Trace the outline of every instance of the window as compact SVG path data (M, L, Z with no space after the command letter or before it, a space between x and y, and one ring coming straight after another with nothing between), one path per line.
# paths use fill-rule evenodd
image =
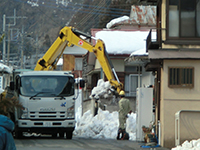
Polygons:
M200 1L198 0L169 0L168 11L168 36L171 38L199 38L200 36Z
M21 83L18 83L22 85L21 87L20 85L20 94L24 95L25 96L31 96L36 95L33 97L37 97L37 96L42 97L46 97L65 96L72 96L74 93L74 78L73 78L69 76L55 76L48 75L50 76L25 76L21 77Z
M136 96L136 89L139 87L141 87L142 81L141 77L143 76L141 74L139 79L139 74L128 74L130 75L125 75L125 83L124 87L125 85L125 89L126 93L127 91L129 92L125 94L127 95L125 96ZM140 85L139 83L140 81Z
M83 66L82 68L83 65L83 61L82 63L83 59L84 58L75 58L75 70L82 70Z
M125 83L124 87L126 92L126 96L136 96L136 89L139 87L141 87L142 80L141 76L142 77L141 73L142 71L142 66L125 66L125 73L126 71L125 79Z
M168 71L169 77L169 87L176 88L176 87L183 88L193 88L194 86L194 68L192 67L169 67L169 73Z

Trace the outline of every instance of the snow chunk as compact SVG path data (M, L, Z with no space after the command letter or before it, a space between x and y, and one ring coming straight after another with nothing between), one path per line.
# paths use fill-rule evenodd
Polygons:
M131 19L127 16L123 16L115 19L112 19L108 24L107 22L106 28L109 29L115 24L118 23L122 22L126 20L127 20Z
M109 82L109 81L104 82L103 79L99 79L97 83L97 86L92 89L91 93L90 98L94 98L93 97L96 99L100 98L104 98L106 99L113 96L112 95L112 94L110 90L111 86Z

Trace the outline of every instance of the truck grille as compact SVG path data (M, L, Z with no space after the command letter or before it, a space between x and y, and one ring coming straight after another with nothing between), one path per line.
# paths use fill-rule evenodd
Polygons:
M66 118L66 112L62 111L64 112L30 112L30 114L29 115L31 119L56 119L54 118L58 119L61 118L59 119Z

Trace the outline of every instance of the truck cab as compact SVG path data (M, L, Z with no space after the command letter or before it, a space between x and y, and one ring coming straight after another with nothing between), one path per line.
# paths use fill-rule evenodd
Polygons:
M66 138L71 140L73 131L75 127L75 114L74 110L75 96L75 86L74 79L73 75L69 72L63 71L27 71L29 72L24 72L20 74L15 77L15 83L14 87L15 95L23 106L23 109L17 108L15 114L15 122L16 126L15 131L15 137L20 139L23 135L23 132L35 133L50 134L56 138L58 132L60 137L64 137L65 132L66 134Z

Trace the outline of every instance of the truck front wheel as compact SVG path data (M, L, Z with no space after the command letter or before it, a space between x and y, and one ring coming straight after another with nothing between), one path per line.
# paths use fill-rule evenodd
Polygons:
M57 131L56 133L52 133L52 138L57 138Z
M60 138L64 138L64 133L66 132L59 132L59 136Z
M17 139L21 139L23 136L23 132L21 131L15 131L15 138Z
M72 139L73 133L73 131L67 131L66 134L66 139Z

